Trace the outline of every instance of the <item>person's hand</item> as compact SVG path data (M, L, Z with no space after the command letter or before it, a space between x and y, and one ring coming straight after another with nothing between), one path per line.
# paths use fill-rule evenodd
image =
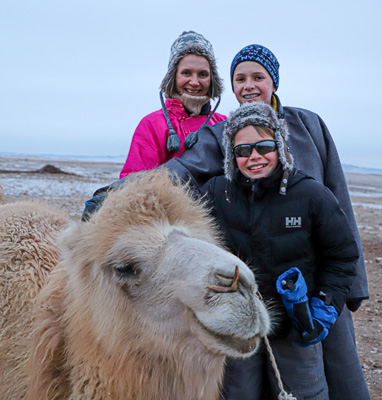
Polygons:
M102 205L107 196L107 192L103 192L101 193L96 195L85 203L85 208L82 214L81 221L83 222L87 222L95 211L97 211Z
M299 344L304 345L309 345L317 343L325 339L329 332L329 328L335 323L338 316L338 313L334 306L330 305L326 305L322 299L316 297L312 297L310 301L310 307L311 315L314 326L313 331L303 331L301 335L301 340L296 340Z
M276 285L277 290L281 297L286 309L287 313L295 329L301 334L305 331L310 333L314 328L314 323L313 323L309 307L309 303L307 293L307 286L304 278L301 272L298 268L294 267L286 271L277 278Z
M334 306L325 303L325 301L319 298L313 297L309 303L307 295L307 286L304 278L300 270L296 267L290 269L279 276L276 282L276 288L281 297L294 328L289 335L291 339L301 345L305 346L317 343L323 340L329 334L329 329L336 321L338 314Z

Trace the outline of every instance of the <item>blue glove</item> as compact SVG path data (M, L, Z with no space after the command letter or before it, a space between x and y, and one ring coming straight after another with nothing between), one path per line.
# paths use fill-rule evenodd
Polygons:
M302 345L308 345L317 343L325 339L329 332L329 328L335 323L338 316L338 313L334 306L327 304L321 298L312 297L310 303L310 310L314 325L314 329L313 332L302 332L302 336L303 342L299 343Z
M276 282L276 287L278 292L281 296L289 316L296 331L292 331L290 336L294 341L303 346L306 346L317 343L325 339L329 332L329 328L334 324L338 316L338 313L334 306L330 305L331 296L320 292L326 300L314 297L313 296L309 304L307 294L307 286L301 271L297 268L292 268L280 275Z
M304 332L312 332L314 329L314 324L309 307L309 303L307 293L307 286L304 278L301 272L298 268L294 267L285 272L279 276L276 282L276 287L278 292L281 296L283 302L286 308L287 313L293 325L297 330L300 335Z

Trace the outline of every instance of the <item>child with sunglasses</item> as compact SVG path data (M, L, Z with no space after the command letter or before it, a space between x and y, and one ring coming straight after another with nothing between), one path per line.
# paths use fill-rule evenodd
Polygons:
M322 342L326 375L331 400L366 400L370 399L362 370L354 344L355 338L352 317L350 311L356 311L363 300L368 298L367 278L360 238L355 219L345 178L335 144L325 124L317 114L301 108L283 106L276 92L279 86L279 63L275 55L264 46L254 44L245 47L236 54L231 65L231 80L232 88L239 103L243 104L261 101L272 106L280 119L285 121L290 133L288 145L295 157L295 166L305 172L330 189L337 199L341 208L346 215L356 239L360 256L356 265L357 274L347 298L346 305L331 330L331 334ZM206 126L201 130L196 143L179 158L174 158L164 164L169 171L184 181L189 181L195 186L201 185L213 177L223 174L224 147L222 143L222 135L225 123L224 122L211 126ZM93 198L87 201L82 220L87 221L91 214L101 206L109 190L124 183L123 179L96 191Z
M242 106L231 114L225 125L223 136L225 176L213 177L200 190L201 194L206 194L212 211L230 251L252 266L260 292L275 314L276 325L270 341L286 390L291 392L297 399L329 400L329 396L323 361L321 341L327 336L342 310L355 275L355 265L359 255L356 243L347 219L332 192L323 185L303 172L293 168L293 160L285 142L288 135L285 121L279 120L273 109L267 104L254 102ZM254 400L277 399L279 392L276 380L265 349L248 359L242 360L230 360L226 370L224 399ZM271 384L269 388L262 382L268 379ZM343 348L344 351L356 350L353 342L354 349Z

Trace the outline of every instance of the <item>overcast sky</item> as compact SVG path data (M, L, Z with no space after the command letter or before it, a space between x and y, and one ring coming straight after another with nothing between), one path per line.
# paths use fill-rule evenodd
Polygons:
M127 155L133 132L142 117L160 107L158 87L166 72L171 44L184 30L194 30L204 35L213 45L220 73L226 84L219 112L226 115L238 105L230 87L229 68L233 57L245 45L256 43L264 45L274 52L280 63L280 84L278 92L282 104L309 109L319 114L327 125L335 141L343 163L367 167L382 168L381 90L382 86L382 0L349 1L341 0L300 1L296 0L182 1L78 0L0 0L0 152L69 155Z

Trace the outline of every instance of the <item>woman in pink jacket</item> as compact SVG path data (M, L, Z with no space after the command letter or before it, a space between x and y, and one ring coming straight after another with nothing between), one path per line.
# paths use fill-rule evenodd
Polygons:
M162 82L160 95L162 109L154 112L143 118L134 132L130 149L126 162L120 174L120 179L132 173L155 168L174 157L179 157L186 149L191 147L197 140L198 131L205 125L213 125L225 120L225 116L215 112L220 101L223 85L217 71L216 61L211 43L201 35L193 31L188 31L181 34L172 45L167 73ZM218 98L216 106L211 112L210 100Z

